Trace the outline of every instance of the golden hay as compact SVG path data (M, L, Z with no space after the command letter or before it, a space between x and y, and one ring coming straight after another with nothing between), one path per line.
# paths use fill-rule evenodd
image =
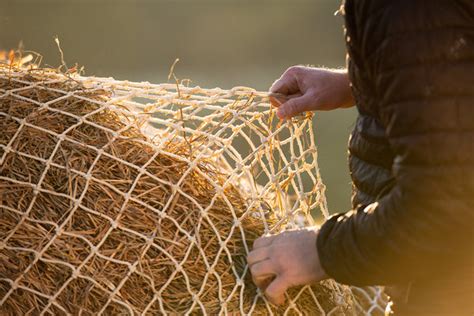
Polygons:
M100 109L100 104L109 100L110 91L89 89L69 77L47 69L26 70L13 67L14 81L3 73L0 77L0 208L0 287L1 313L16 315L29 313L37 314L44 310L54 314L94 314L101 312L108 314L146 313L153 314L170 313L181 314L192 309L195 314L249 311L257 300L253 313L283 312L287 306L277 309L258 297L246 267L245 257L254 240L264 233L264 220L271 225L277 221L270 212L265 219L249 210L241 183L225 184L227 169L211 159L200 159L195 167L190 165L200 150L189 151L189 141L169 140L164 151L157 151L148 137L140 132L139 125L123 130L136 117L116 113L111 109ZM336 307L331 289L321 285L312 287L323 310L330 311ZM313 314L318 309L311 294L305 290L297 300L295 308L305 314ZM43 83L45 78L62 77L54 83ZM224 195L216 195L216 183L224 189ZM241 222L237 226L231 213L231 207ZM87 122L81 122L69 114L82 118L88 115ZM204 208L211 206L204 215L196 203ZM238 283L242 275L245 288ZM17 89L14 96L6 92ZM172 185L179 183L180 192ZM299 290L292 290L290 295L296 295ZM75 93L63 98L69 92Z

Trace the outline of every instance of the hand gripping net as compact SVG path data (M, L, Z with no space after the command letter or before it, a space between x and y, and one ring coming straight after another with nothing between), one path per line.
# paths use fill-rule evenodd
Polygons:
M272 233L313 224L310 211L320 211L325 218L329 216L318 166L311 119L301 118L281 124L276 118L265 93L239 87L229 90L188 87L178 84L160 84L140 83L59 73L49 69L28 69L10 64L0 66L0 310L2 314L218 314L319 314L323 315L382 314L386 304L380 288L361 289L351 288L329 281L288 291L286 305L276 308L253 285L245 260L254 240L264 233Z

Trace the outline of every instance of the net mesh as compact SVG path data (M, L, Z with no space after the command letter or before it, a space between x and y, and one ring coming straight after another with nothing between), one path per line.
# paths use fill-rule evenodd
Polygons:
M3 64L0 68L0 268L0 311L7 314L308 314L334 315L357 314L383 314L387 303L381 288L351 288L329 280L317 285L290 289L284 306L274 307L253 285L245 259L255 239L262 235L314 224L311 212L329 216L319 171L311 118L301 117L283 123L276 119L266 93L242 87L227 90L190 87L180 84L156 84L119 81L109 78L83 77L77 74Z

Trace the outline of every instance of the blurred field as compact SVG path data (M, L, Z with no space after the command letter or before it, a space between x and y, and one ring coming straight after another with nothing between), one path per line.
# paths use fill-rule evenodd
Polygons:
M86 74L139 81L165 82L171 65L178 56L181 60L176 69L179 78L191 78L194 84L206 87L219 86L225 88L242 85L264 90L289 66L296 64L311 64L332 67L343 67L345 56L341 16L333 16L340 4L340 0L178 0L174 1L116 0L1 0L0 5L0 49L17 47L21 39L27 49L34 49L45 56L44 62L56 66L60 60L53 38L59 35L68 65L77 62L86 67ZM350 181L346 160L346 147L348 136L355 118L355 110L342 110L331 113L318 113L316 117L316 133L320 156L319 160L323 178L328 188L329 207L333 211L346 211L350 204Z

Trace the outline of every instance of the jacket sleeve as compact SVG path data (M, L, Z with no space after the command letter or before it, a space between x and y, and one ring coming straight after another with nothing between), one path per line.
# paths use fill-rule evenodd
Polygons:
M391 147L396 155L392 167L395 183L390 192L374 203L346 213L333 216L321 228L317 241L317 246L322 266L328 275L340 282L359 286L394 284L422 278L465 263L469 255L472 263L474 210L474 4L464 1L388 1L393 4L386 12L378 11L379 21L370 21L378 28L364 37L362 42L371 43L372 54L366 65L374 90L374 96ZM415 3L424 3L425 8L416 7Z

